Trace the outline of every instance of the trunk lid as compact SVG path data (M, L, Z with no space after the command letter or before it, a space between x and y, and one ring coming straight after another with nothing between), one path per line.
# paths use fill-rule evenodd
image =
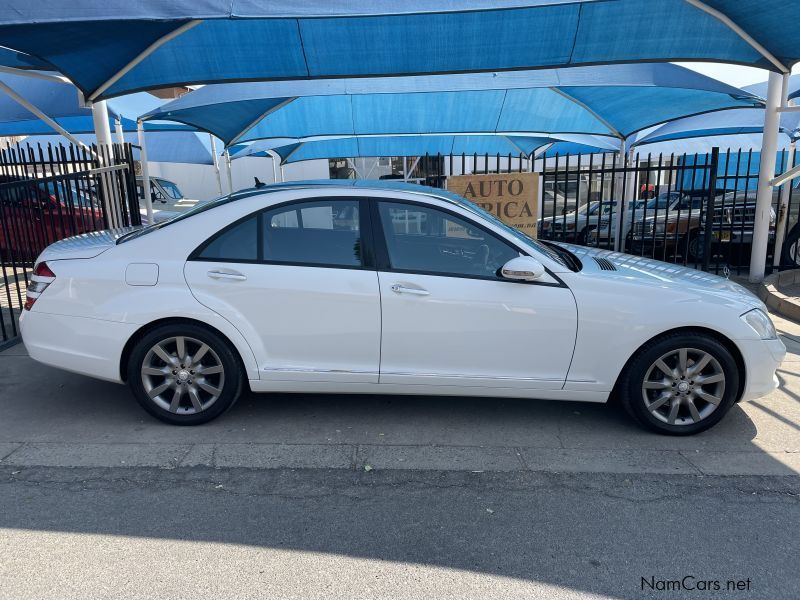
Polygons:
M63 239L46 247L37 260L37 262L67 259L89 259L97 256L115 245L117 239L123 235L139 228L140 227L124 227L91 232Z

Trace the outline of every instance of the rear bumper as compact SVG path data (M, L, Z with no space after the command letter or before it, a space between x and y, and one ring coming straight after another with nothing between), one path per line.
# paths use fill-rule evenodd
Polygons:
M768 394L778 387L778 380L775 373L785 357L786 348L779 338L774 340L739 340L737 344L743 356L746 367L746 377L745 386L741 400L745 401L755 399Z
M69 371L105 380L121 383L120 362L123 347L139 326L133 324L121 323L74 316L55 315L36 311L34 307L34 311L23 311L20 317L20 329L24 343L31 357L38 362Z

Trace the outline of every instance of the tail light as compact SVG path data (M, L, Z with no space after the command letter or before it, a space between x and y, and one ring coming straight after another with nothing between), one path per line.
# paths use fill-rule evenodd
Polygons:
M41 262L35 265L31 281L27 288L24 309L30 310L36 301L49 285L55 280L56 276L54 272L49 267L46 262Z

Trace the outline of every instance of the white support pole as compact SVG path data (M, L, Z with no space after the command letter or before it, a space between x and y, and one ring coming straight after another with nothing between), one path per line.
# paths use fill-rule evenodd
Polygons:
M403 163L403 179L406 183L408 180L408 179L407 157L403 155L402 159Z
M627 194L630 177L626 177L624 170L622 174L617 176L617 181L615 184L618 198L611 198L610 200L617 200L616 207L613 207L615 217L613 226L614 230L614 243L613 248L616 252L620 251L621 245L620 224L625 222L622 203L622 199L629 199ZM623 137L620 141L619 157L621 166L623 168L628 167L628 156L626 140ZM601 233L598 229L598 240ZM622 186L625 181L625 187Z
M214 136L210 133L209 136L213 160L218 190L218 194L222 195L222 187L220 171L218 157L216 151L216 145Z
M767 248L769 239L770 215L772 200L772 189L771 180L774 176L780 115L777 110L781 106L786 104L784 78L789 76L771 72L769 74L760 160L756 207L751 255L749 281L753 283L759 283L763 280L765 272Z
M98 145L110 145L112 142L107 106L105 101L100 101L92 104L92 108L93 122Z
M627 207L631 207L638 199L638 192L636 188L637 184L637 169L638 165L636 160L638 149L629 146L627 160L627 167L635 169L627 175L626 183L625 198L627 202ZM622 239L625 240L631 224L629 219L623 219L623 235Z
M122 119L118 118L115 120L115 124L116 142L119 144L124 144L125 142L123 129L121 120Z
M151 193L150 188L150 184L149 165L147 156L145 136L142 121L138 119L137 124L138 143L140 147L140 160L142 167L142 182L144 201L147 218L147 222L150 226L154 223L154 219Z
M271 158L273 173L273 183L278 183L278 166L279 158L277 154L273 151L267 151L267 153Z
M231 160L228 149L227 148L223 151L226 167L226 171L228 183L228 190L229 194L233 193L232 171Z
M92 114L99 155L100 165L105 167L105 157L109 155L108 151L112 141L107 106L105 101L100 101L92 104ZM113 228L119 226L120 222L115 205L112 201L112 195L114 186L110 185L107 174L101 174L100 177L104 207L108 220L109 226Z
M777 215L773 266L778 267L780 266L783 244L785 236L786 223L788 218L788 208L789 198L792 187L792 181L790 180L785 183L781 189L779 207ZM787 153L787 159L786 163L787 167L791 167L794 162L796 147L796 140L792 140Z

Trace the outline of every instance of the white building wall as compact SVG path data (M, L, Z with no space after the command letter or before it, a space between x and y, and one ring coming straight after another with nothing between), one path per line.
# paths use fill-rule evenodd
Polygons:
M150 162L150 176L159 177L175 182L188 199L207 200L219 196L215 171L213 165L201 165L181 163L166 163ZM273 169L271 159L263 157L246 157L232 161L233 191L254 187L255 177L265 183L273 183ZM328 160L315 160L289 164L283 167L286 181L293 181L311 179L329 179ZM229 191L225 163L221 158L220 165L222 188L224 195ZM280 181L280 170L278 166L279 176Z

